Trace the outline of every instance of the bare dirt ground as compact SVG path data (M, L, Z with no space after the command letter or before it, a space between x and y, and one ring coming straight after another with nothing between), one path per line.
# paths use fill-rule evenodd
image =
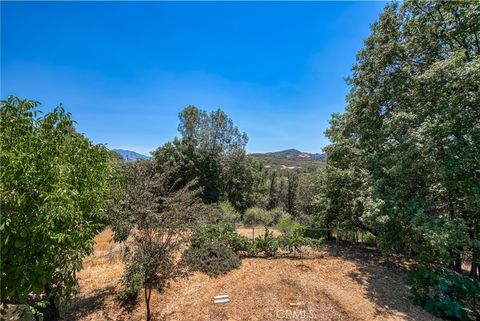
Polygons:
M211 278L201 273L195 273L187 279L181 279L171 283L169 288L162 294L156 293L152 294L152 306L155 320L273 320L317 320L321 321L352 320L410 320L427 321L436 319L418 307L411 304L408 298L408 289L404 284L405 271L401 264L385 259L373 251L355 247L341 246L337 257L333 246L326 244L323 251L307 253L299 257L269 259L265 258L243 258L241 267L217 278ZM121 287L119 282L123 269L123 262L109 254L111 247L111 231L105 231L96 237L95 253L85 260L84 268L78 275L80 282L80 292L76 299L63 311L63 320L145 320L145 307L141 297L134 306L122 306L115 298ZM211 301L214 295L229 294L231 302L221 305L216 305ZM249 233L248 229L239 233Z

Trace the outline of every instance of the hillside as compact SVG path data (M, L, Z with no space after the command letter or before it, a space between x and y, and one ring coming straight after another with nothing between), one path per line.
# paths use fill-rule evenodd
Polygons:
M311 170L324 165L326 161L326 153L314 153L302 152L296 149L281 150L283 151L260 153L253 153L249 155L264 163L266 167L274 169L287 170ZM131 162L140 159L149 159L149 157L130 150L118 149L113 149L113 151L119 154L127 162Z
M126 162L131 162L141 159L146 160L144 159L149 159L149 157L135 152L134 151L119 149L115 149L111 150L119 154L125 161Z
M274 169L287 170L309 170L317 168L324 165L326 161L326 154L302 152L298 150L294 149L290 149L281 151L264 153L255 153L249 154L253 157L259 160L264 163L266 167Z

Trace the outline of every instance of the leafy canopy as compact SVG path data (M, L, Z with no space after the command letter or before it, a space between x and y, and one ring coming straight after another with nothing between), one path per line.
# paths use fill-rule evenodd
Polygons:
M60 298L65 298L72 294L76 288L75 273L81 269L82 259L92 251L94 236L103 229L106 218L106 204L111 194L110 181L114 172L110 164L108 151L103 145L94 145L86 138L75 131L71 115L60 106L42 116L37 109L38 102L9 97L7 101L0 101L0 170L1 260L0 265L2 302L26 302L28 293L41 294L49 284L57 303Z

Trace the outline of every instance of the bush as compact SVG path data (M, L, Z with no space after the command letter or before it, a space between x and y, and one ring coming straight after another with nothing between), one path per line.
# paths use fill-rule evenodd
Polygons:
M225 245L230 248L236 253L244 253L250 256L256 256L258 252L251 240L244 236L238 235L232 225L225 223L206 225L195 230L192 240L192 247L202 247L205 243L214 241L221 242Z
M301 252L301 247L305 246L309 246L317 250L321 245L321 239L315 239L304 237L302 235L302 230L298 229L297 231L290 234L286 234L278 237L273 237L273 234L266 228L264 238L260 237L255 240L255 245L258 252L262 252L268 257L277 257L280 251L291 253L294 251Z
M138 261L131 260L127 263L124 274L121 279L121 282L124 286L122 291L118 294L118 299L122 301L135 301L137 298L143 286L142 268Z
M301 230L301 235L306 238L315 239L317 240L327 238L328 236L328 229L324 229L308 228L303 227L298 230Z
M453 320L478 320L480 317L480 312L475 304L476 300L480 299L480 283L473 279L444 270L435 271L421 265L409 273L408 283L412 286L411 289L412 298L414 303L420 305L429 312L436 316Z
M305 213L299 213L296 217L296 221L300 223L305 226L313 226L318 225L316 221L316 217L314 215L310 215Z
M255 207L247 209L243 217L244 223L248 225L269 225L271 224L273 219L270 212L267 211L261 208Z
M273 257L277 256L280 250L289 252L300 251L302 246L309 246L316 249L320 247L322 239L315 239L303 236L303 227L298 229L290 234L286 234L278 237L274 237L271 231L266 227L265 233L263 237L257 237L253 243L248 237L238 235L229 224L216 224L214 225L207 225L195 230L191 245L192 248L200 248L209 243L220 243L227 247L237 254L241 253L250 256L256 256L262 251L267 257Z
M241 263L239 258L233 250L220 241L208 241L197 247L190 246L184 253L183 256L185 262L190 269L194 271L200 271L205 273L211 277L216 277L239 267Z
M265 255L269 257L276 257L279 249L278 241L268 229L269 228L265 228L265 233L263 238L261 237L255 239L255 245L258 252L264 252Z
M273 209L269 211L269 212L272 217L272 222L273 224L277 224L280 220L289 219L291 219L291 216L280 207L277 207Z
M228 245L234 252L238 254L241 253L245 254L249 256L257 256L258 254L258 250L254 243L248 238L244 236L241 236L235 233L234 232L228 240Z
M368 231L364 234L363 238L363 242L368 245L375 246L377 243L375 235Z
M192 237L191 243L193 247L199 247L209 241L227 241L231 238L234 233L235 235L235 229L232 224L226 223L220 223L218 224L211 224L205 225L194 230L194 233Z
M289 217L284 217L279 220L277 224L277 228L279 228L283 233L288 234L292 234L303 227L301 224L294 221Z
M222 202L218 203L218 207L220 210L222 214L221 219L221 221L226 223L233 224L238 223L240 220L240 215L232 205L227 201Z
M278 245L281 249L290 253L294 251L301 252L301 247L305 246L309 246L315 249L319 249L321 245L321 239L315 239L302 236L301 233L294 233L292 234L286 234L281 236L277 238Z

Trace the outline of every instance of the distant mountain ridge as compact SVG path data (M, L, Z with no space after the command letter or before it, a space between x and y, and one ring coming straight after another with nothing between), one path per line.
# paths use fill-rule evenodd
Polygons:
M151 158L133 151L121 149L114 149L111 151L113 151L120 155L125 161L126 162L132 162L140 159L145 160Z
M300 170L304 170L313 169L324 165L326 161L326 153L314 153L302 152L296 149L288 149L280 151L261 153L252 153L251 156L263 162L266 168L285 170L291 170L295 169ZM113 151L120 155L124 160L126 162L132 162L140 159L145 160L151 158L133 151L121 149L113 149Z
M264 154L269 155L280 157L293 158L299 158L303 159L316 160L325 161L326 159L326 154L324 153L314 153L302 152L296 149L289 149L281 151L264 153Z
M285 170L311 170L325 165L326 159L326 153L314 153L302 152L296 149L281 150L283 151L260 153L253 153L249 155L264 163L266 168Z

